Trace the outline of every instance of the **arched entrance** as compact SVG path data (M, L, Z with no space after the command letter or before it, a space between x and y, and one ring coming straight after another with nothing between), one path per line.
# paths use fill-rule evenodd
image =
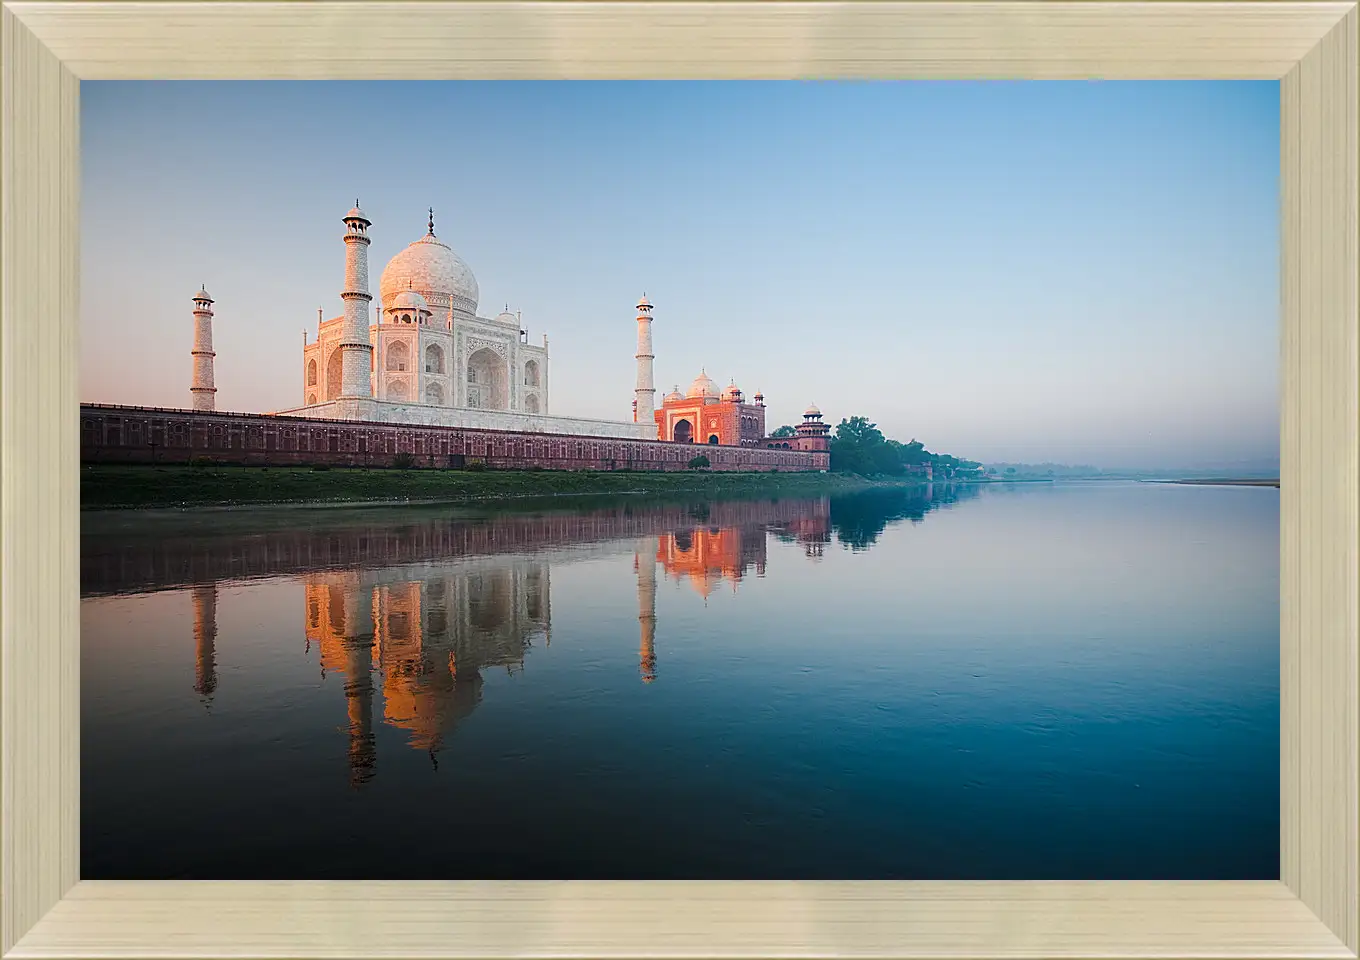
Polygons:
M425 355L425 372L428 373L441 375L445 374L444 354L442 349L437 344L431 344L426 348Z
M719 445L719 438L717 434L713 434L709 436L708 441L707 441L709 445Z
M342 349L338 348L333 349L328 359L326 372L325 395L327 400L333 400L341 396L343 373Z
M681 419L675 423L673 431L673 438L676 443L693 443L693 428L689 421L685 419Z
M507 362L490 348L482 348L472 353L468 359L468 374L467 379L469 399L468 406L491 410L504 411L509 409L509 398Z

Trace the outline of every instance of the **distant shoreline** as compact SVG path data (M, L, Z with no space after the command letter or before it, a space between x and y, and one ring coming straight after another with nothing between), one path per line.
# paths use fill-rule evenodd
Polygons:
M1144 480L1140 482L1192 485L1233 486L1271 487L1279 489L1280 483L1278 478L1261 479L1245 478L1206 478L1201 479Z

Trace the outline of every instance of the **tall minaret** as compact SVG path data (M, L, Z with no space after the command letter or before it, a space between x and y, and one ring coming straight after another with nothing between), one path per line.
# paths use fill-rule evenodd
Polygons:
M345 287L341 295L344 303L344 321L340 341L342 353L342 381L339 396L371 398L372 347L369 329L369 305L372 299L368 291L368 273L367 250L370 241L366 231L371 224L355 201L356 205L345 217L346 268Z
M652 307L644 294L637 306L638 313L637 322L638 326L636 359L637 363L637 376L635 394L635 420L639 422L652 423L655 408L654 404L653 355L651 327L652 319L651 315Z
M213 301L204 288L193 296L195 328L194 341L192 350L193 372L191 387L191 406L194 410L213 411L215 407L214 353L211 327L213 315L211 306Z
M650 683L654 681L656 664L655 641L656 614L655 610L656 590L655 566L657 553L657 544L655 538L649 538L642 541L641 547L635 554L635 569L637 574L640 634L640 666L643 682Z

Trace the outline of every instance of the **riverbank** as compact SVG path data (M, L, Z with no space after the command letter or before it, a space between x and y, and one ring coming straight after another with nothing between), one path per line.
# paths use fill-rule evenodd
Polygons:
M229 508L266 505L356 505L403 503L487 503L541 498L634 495L673 495L713 497L842 493L878 486L909 486L909 482L873 481L841 474L804 473L652 472L403 470L385 469L288 467L83 465L81 469L81 510L172 508Z

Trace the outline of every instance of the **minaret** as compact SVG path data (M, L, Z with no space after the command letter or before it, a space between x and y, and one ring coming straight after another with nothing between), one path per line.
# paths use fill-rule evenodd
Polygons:
M192 591L195 644L195 679L194 690L207 699L211 699L217 685L215 653L215 642L217 631L216 609L217 589L215 584L195 586Z
M342 381L339 396L371 398L372 347L369 329L369 305L372 299L368 291L368 269L367 254L370 241L366 231L371 224L355 201L357 205L343 218L347 229L344 239L346 244L346 265L345 288L341 295L344 305L344 322L340 339L342 354Z
M214 353L211 327L213 315L211 306L213 301L204 288L193 296L194 306L195 333L192 351L193 373L191 388L191 408L200 411L214 411L215 407Z
M635 418L637 422L649 423L653 421L655 406L654 402L653 355L651 328L651 312L653 308L644 294L637 305L638 315L637 352L635 358L637 362L637 376L635 394Z
M656 664L655 639L656 615L655 611L656 589L655 568L657 545L654 539L643 540L642 549L635 553L635 569L637 574L640 632L640 666L643 682L650 683L654 681Z

